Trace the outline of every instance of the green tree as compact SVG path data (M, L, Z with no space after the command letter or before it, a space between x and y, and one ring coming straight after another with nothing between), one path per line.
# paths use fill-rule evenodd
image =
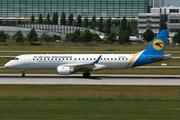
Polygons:
M19 32L18 30L14 36L15 41L19 44L20 42L23 47L24 43L24 38L20 29Z
M144 39L148 42L149 42L154 38L154 34L152 30L148 29L147 29L143 35Z
M116 19L114 23L115 27L118 27L120 25L118 21Z
M78 39L79 41L80 35L80 30L78 29L73 33L69 33L71 34L66 35L66 41L76 42L75 43L76 46L77 44Z
M30 42L32 46L34 42L38 41L38 36L34 28L32 28L30 32L29 33L28 35L27 33L28 38L28 42Z
M61 25L65 25L66 23L66 19L65 21L66 16L64 12L61 14Z
M96 19L95 14L92 19L91 28L91 29L95 29L96 25Z
M44 32L39 39L39 40L43 41L44 34L45 35L47 34Z
M73 14L72 12L69 16L68 21L68 25L71 26L73 25Z
M174 38L176 43L180 43L180 31L177 31L179 32L175 34L173 38L173 40Z
M50 14L48 12L46 19L46 24L50 24Z
M80 27L81 27L82 21L81 19L81 15L78 15L77 22L77 26Z
M127 22L126 17L123 17L122 22L121 20L121 25L119 25L119 36L121 39L123 35L126 30L128 30L128 26Z
M43 24L42 14L39 14L38 24Z
M31 18L31 22L29 23L33 24L34 22L34 15L32 15Z
M58 24L58 14L59 13L55 12L53 14L53 24L56 25Z
M54 40L61 40L61 37L58 35L54 34L53 36Z
M80 41L85 42L86 42L86 46L90 41L92 41L94 37L93 33L89 32L91 31L87 29L87 31L86 29L82 35L81 33L80 40Z
M99 36L98 34L94 34L94 39L92 40L96 42L96 47L97 45L97 43L102 41L102 40Z
M128 43L129 44L130 43L130 39L129 38L130 35L127 29L123 34L122 39L123 43Z
M77 38L79 38L81 33L80 34L80 30L78 29L76 30L74 31L76 32L74 32Z
M3 30L1 31L0 32L0 41L2 46L2 42L5 42L6 39L10 37L7 32L7 34L5 34Z
M138 34L138 32L137 25L133 22L130 27L131 27L132 31L132 35Z
M111 31L111 15L108 20L106 22L106 34L108 35Z
M108 43L112 44L116 41L117 37L115 32L110 32L107 37L107 39Z
M54 40L54 38L47 34L43 36L43 40L46 41L48 46L49 46L49 42L55 41Z
M85 17L84 22L84 27L87 28L88 28L88 23L89 25L88 21L88 17Z
M99 21L99 31L101 31L102 33L103 27L103 17L101 17Z

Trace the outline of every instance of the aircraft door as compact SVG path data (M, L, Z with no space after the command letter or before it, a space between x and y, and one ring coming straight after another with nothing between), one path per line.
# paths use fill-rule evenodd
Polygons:
M30 60L30 56L28 55L26 55L25 60L26 65L29 65Z

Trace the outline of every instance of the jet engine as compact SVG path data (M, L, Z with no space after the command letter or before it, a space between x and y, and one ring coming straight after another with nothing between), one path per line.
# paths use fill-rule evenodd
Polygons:
M58 68L57 66L57 73L60 75L66 75L73 74L75 72L74 69L69 68L71 67L63 67L59 66Z

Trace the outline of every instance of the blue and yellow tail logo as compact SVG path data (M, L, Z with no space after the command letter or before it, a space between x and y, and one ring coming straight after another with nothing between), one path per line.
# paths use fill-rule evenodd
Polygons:
M159 50L158 51L163 49L164 47L164 42L160 39L158 39L154 41L153 43L153 47L155 50Z

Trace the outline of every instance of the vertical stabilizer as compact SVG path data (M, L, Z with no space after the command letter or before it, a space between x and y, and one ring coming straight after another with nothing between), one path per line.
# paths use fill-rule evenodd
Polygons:
M168 35L168 32L170 31L166 30L162 30L158 35L151 43L146 49L143 53L143 54L148 55L161 55L162 56L164 52L165 47Z
M138 54L141 54L137 56L139 58L135 58L138 60L134 61L134 64L130 66L131 68L131 66L134 67L143 65L152 63L161 61L165 60L165 59L164 55L163 57L164 51L166 44L168 33L170 31L166 30L162 30L158 35L151 43L144 51L140 51L142 52Z

